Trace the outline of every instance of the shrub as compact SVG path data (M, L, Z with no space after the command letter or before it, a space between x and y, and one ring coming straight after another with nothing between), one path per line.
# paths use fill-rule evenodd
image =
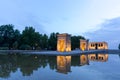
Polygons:
M7 47L0 47L0 50L9 50L9 48Z
M19 49L24 50L31 50L32 48L32 47L26 44L24 44L20 46Z

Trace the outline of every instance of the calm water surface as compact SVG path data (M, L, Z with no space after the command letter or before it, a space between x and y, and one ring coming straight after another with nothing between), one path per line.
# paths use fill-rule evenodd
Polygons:
M120 55L118 54L82 54L78 56L49 56L37 55L19 54L0 54L0 80L120 80Z

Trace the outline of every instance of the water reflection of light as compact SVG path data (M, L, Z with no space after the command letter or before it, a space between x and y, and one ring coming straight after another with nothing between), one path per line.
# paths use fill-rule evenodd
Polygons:
M71 58L73 57L74 62L73 60L72 63L73 64L77 62L80 64L74 64L77 65L82 66L91 64L90 63L90 61L104 62L108 61L108 54L103 53L105 54L103 54L81 54L79 58L79 56L57 56L57 72L63 73L66 74L69 72L71 72Z
M58 72L68 74L66 73L71 71L71 56L57 56L57 70Z
M108 54L89 54L88 57L89 60L94 61L106 62L108 59Z
M82 65L89 64L88 57L88 56L83 54L81 55L80 56L80 65Z

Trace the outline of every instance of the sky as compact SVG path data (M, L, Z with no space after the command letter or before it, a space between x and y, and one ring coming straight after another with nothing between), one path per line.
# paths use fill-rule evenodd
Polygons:
M13 24L15 27L15 29L19 29L21 32L25 27L26 26L33 26L38 32L43 33L50 34L51 32L68 33L74 35L80 35L85 36L85 37L90 39L90 41L105 41L109 43L109 48L115 48L115 50L118 46L118 43L120 43L119 33L120 29L120 5L120 0L0 0L0 25L7 24Z

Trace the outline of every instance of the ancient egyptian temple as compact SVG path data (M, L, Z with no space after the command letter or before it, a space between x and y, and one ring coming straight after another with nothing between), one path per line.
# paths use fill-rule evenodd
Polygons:
M80 39L80 48L82 51L87 50L89 50L89 40L86 40Z
M66 51L66 52L71 51L71 35L69 34L66 33L62 34L58 34L57 37L57 51L63 52Z
M66 33L62 34L58 34L57 37L57 51L62 52L67 52L71 51L71 35ZM89 40L86 40L80 39L80 50L84 51L85 50L103 50L108 49L108 45L107 42L89 42Z
M101 50L108 49L108 46L107 42L89 42L89 40L84 40L80 39L80 50L84 51L85 50Z

